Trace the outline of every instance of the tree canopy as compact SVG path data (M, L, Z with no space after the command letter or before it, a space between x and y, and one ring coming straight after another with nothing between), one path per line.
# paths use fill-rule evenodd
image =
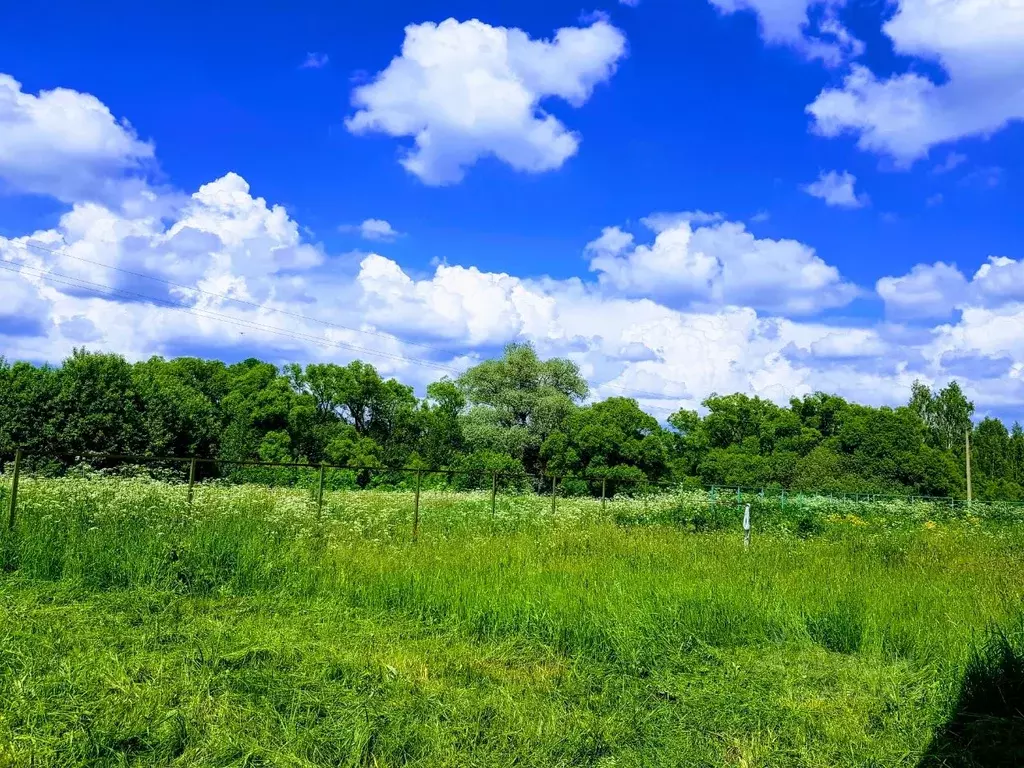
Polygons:
M955 381L936 391L915 382L903 407L869 407L820 391L781 404L745 394L713 395L703 401L701 411L679 410L661 424L633 399L616 397L590 402L588 385L573 361L540 358L530 345L512 344L496 359L484 361L459 376L431 383L421 399L410 386L382 376L365 362L277 366L254 358L233 364L194 358L153 358L133 364L116 355L77 350L58 367L0 360L0 457L9 457L17 446L38 456L95 452L380 466L407 466L506 471L594 478L663 480L690 484L780 488L803 491L961 495L965 492L964 455L967 433L971 435L975 493L982 499L1024 500L1024 429L989 417L973 423L974 407Z

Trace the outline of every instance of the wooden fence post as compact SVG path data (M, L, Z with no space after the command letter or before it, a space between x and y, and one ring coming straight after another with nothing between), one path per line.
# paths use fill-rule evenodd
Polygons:
M16 522L16 508L22 452L19 447L15 453L14 468L10 492L8 526L9 530L14 530Z
M191 506L193 502L194 492L194 487L196 467L196 458L192 457L189 468L188 492L187 497L188 506Z
M419 524L420 516L420 491L422 470L417 470L416 477L414 509L413 534L412 539L415 544L418 539Z
M318 508L318 520L322 518L323 498L325 483L325 468L322 462L319 471L319 479L317 500Z
M601 500L602 510L604 510L606 506L606 478L602 478L601 491Z
M491 503L491 507L492 517L496 516L496 503L497 481L497 473L492 471L492 484Z

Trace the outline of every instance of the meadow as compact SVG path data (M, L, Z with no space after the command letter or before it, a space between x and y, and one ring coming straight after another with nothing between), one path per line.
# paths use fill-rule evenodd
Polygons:
M196 766L983 766L1024 764L1024 623L1024 516L1018 507L800 498L785 505L753 497L754 542L744 549L738 504L696 490L614 499L559 498L553 514L549 497L501 492L492 513L490 492L423 491L418 541L412 543L412 492L328 490L321 510L311 489L200 483L190 505L183 485L141 477L22 478L14 531L0 531L0 766L155 765Z

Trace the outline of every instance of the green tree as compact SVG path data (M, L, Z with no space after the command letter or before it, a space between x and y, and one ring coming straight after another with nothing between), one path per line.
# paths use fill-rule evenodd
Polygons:
M525 469L517 460L503 453L483 450L460 455L451 466L459 472L453 476L452 481L456 488L467 489L490 488L492 482L496 480L500 488L529 488L530 481L524 477ZM495 478L493 473L498 473L499 477Z
M913 413L917 416L923 426L930 430L933 422L933 414L935 406L935 398L930 388L919 380L915 380L912 385L911 392L911 397L908 406Z
M924 442L918 415L908 407L893 409L887 407L875 408L851 404L845 411L837 437L839 450L847 456L847 466L851 472L866 481L864 490L892 492L908 489L918 494L942 496L950 495L960 484L955 460L951 454L930 448Z
M1011 430L1010 445L1009 449L1010 457L1009 479L1019 485L1024 486L1024 429L1019 422L1015 422Z
M935 394L919 381L915 381L912 387L911 400L907 406L924 427L928 444L942 450L963 454L967 434L971 427L971 417L974 411L974 405L968 400L957 382L953 381Z
M380 445L371 438L359 435L357 431L349 424L343 424L333 432L329 441L325 447L322 458L327 463L338 466L367 467L379 467L385 465L383 451Z
M798 460L793 479L790 488L795 491L810 492L857 492L856 482L851 482L844 464L844 457L827 445L819 445Z
M227 367L228 391L221 403L225 427L220 446L221 458L229 460L249 460L259 458L261 454L271 450L279 458L285 450L290 458L295 458L292 452L293 437L292 432L292 411L297 399L288 379L281 375L276 366L252 358ZM290 438L286 441L278 435L269 439L268 447L264 447L264 440L269 433L285 433Z
M671 420L687 429L691 443L695 437L702 450L698 459L697 470L703 483L755 487L790 484L795 474L798 456L809 451L820 437L816 430L805 428L797 412L792 409L783 409L771 401L738 393L726 396L713 395L702 403L708 410L699 427L683 414L674 414ZM680 424L684 417L691 423L685 425Z
M421 438L418 452L429 467L452 467L466 448L461 419L466 407L466 397L456 383L445 378L427 386L427 400L421 405Z
M700 460L708 448L708 438L703 426L703 422L699 414L694 410L682 409L670 415L667 420L671 429L670 438L672 445L672 456L670 460L673 466L673 475L680 480L696 477Z
M769 458L761 455L757 449L756 439L750 438L743 444L709 449L700 462L698 469L702 483L706 485L723 485L755 488L771 485L771 463Z
M0 456L10 457L19 446L32 454L51 452L55 444L54 406L58 387L58 370L48 366L36 367L26 362L17 362L11 365L0 356Z
M823 439L827 439L836 435L841 421L843 412L848 406L848 402L839 396L819 392L804 396L802 399L792 398L790 402L790 410L798 416L804 428L811 429Z
M934 400L933 412L934 429L937 433L938 447L948 451L962 452L967 434L971 428L971 418L974 412L974 404L968 401L957 382L952 381L938 393Z
M765 423L777 414L780 409L773 402L739 393L725 396L713 395L704 400L703 405L710 412L703 418L703 428L707 436L709 448L726 448L737 445L742 445L749 438L754 438L760 446Z
M216 455L223 427L219 403L227 391L227 368L218 361L205 361L194 358L178 358L168 362L159 356L133 366L132 373L135 388L141 398L143 426L146 434L146 451L156 455L195 456L208 457Z
M1010 434L1002 422L988 416L974 427L972 439L972 467L982 479L994 480L999 479L1013 480L1010 471L1012 464Z
M120 356L77 351L58 368L0 361L0 456L9 457L18 445L43 455L61 451L200 455L235 460L311 461L366 466L470 467L475 473L469 483L487 483L491 472L511 470L638 480L671 477L681 482L836 491L960 495L964 493L963 447L974 409L955 381L937 392L915 381L906 408L863 407L822 392L791 399L788 407L744 394L712 395L701 404L706 415L686 409L670 415L666 429L629 398L616 397L583 406L588 386L571 360L541 360L530 345L512 344L499 359L484 361L458 378L432 383L421 401L409 386L383 376L367 363L276 366L253 358L231 366L196 358L152 359L129 366ZM1016 498L1024 486L1024 430L988 418L973 428L973 456L978 498ZM302 472L276 471L251 476L294 481ZM587 492L587 482L576 482L573 492ZM373 482L390 482L385 474L373 473Z
M992 480L986 480L978 484L975 499L986 501L1024 501L1024 486L1004 478Z
M369 436L374 433L380 434L388 429L394 398L399 392L409 401L414 401L411 388L399 384L393 380L384 381L372 365L357 360L345 366L333 364L310 364L303 370L298 366L288 366L288 371L294 387L299 391L309 393L313 398L318 412L323 418L344 421L351 425L360 436Z
M76 349L57 371L53 407L53 432L61 449L71 453L98 452L102 453L131 454L147 450L147 437L143 417L143 403L132 374L132 368L120 355L96 353Z
M320 448L325 451L327 444L337 439L351 443L353 439L341 428L345 425L352 427L358 441L371 440L377 447L376 451L387 463L402 464L412 452L420 429L420 421L416 414L418 402L411 388L392 379L384 380L372 365L357 360L345 366L330 364L312 364L303 369L293 364L286 369L293 388L300 394L310 396L315 406L314 423L321 428L322 438Z
M533 471L540 469L540 447L553 432L559 431L567 418L588 393L587 385L574 362L563 359L540 360L532 346L525 344L509 344L500 359L486 361L468 370L456 380L470 407L463 421L463 432L470 450L503 450Z
M635 400L622 397L613 397L573 411L566 419L564 432L553 433L545 442L541 455L545 458L559 456L560 465L557 474L573 473L599 476L616 467L635 467L648 479L655 480L665 477L668 472L671 444L671 439L654 417L641 410ZM556 439L564 444L563 451L553 451L549 443Z

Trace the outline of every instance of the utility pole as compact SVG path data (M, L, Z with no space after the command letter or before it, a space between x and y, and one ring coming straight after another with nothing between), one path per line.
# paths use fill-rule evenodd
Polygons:
M970 434L972 428L968 426L965 433L966 449L966 472L967 494L967 504L970 508L972 500L971 464Z

